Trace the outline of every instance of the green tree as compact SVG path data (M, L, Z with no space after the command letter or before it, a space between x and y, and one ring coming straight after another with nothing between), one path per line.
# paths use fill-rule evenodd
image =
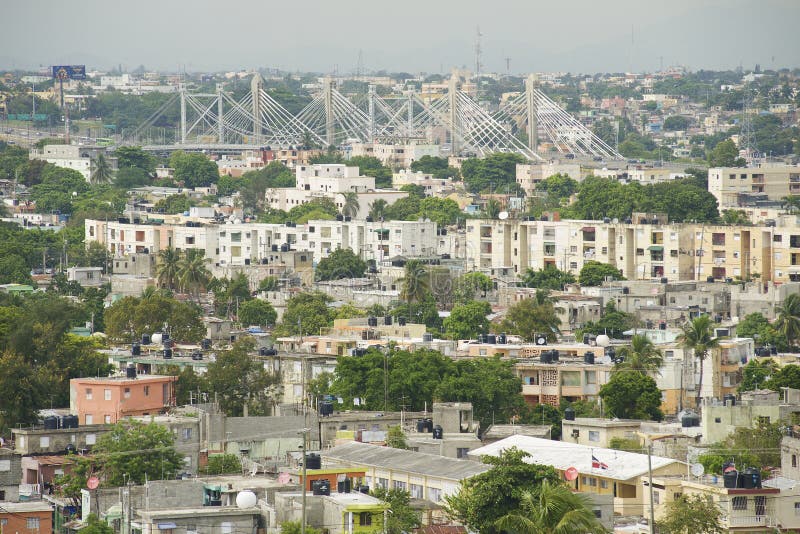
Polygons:
M377 221L385 217L386 210L388 205L387 201L383 199L376 199L375 201L369 204L369 211L368 215L373 221Z
M491 291L493 287L493 283L490 277L478 271L474 271L465 274L456 279L453 290L453 299L456 304L466 304L474 300L480 291L484 298L487 292Z
M408 449L408 446L405 434L400 426L397 425L389 427L387 434L386 443L388 447L399 449Z
M750 226L752 223L745 210L733 209L727 209L722 211L722 220L723 224L735 226Z
M151 181L151 179L147 172L140 168L136 167L120 167L118 171L116 172L114 182L115 187L125 190L127 190L144 186L149 185Z
M24 259L16 254L10 253L0 258L0 283L5 284L11 283L26 284L32 285L33 284L29 268Z
M771 389L775 391L781 391L781 388L788 387L800 389L800 366L793 364L789 364L782 367L774 373L772 377L767 380L764 385L767 389Z
M495 522L495 526L503 531L524 534L563 534L577 532L586 532L599 533L608 532L593 512L591 496L575 493L561 481L543 480L540 485L532 490L523 492L520 498L520 508L503 516Z
M617 352L617 356L623 360L614 366L616 371L637 372L643 374L658 374L663 363L663 354L646 335L636 334L631 339L631 344L620 348Z
M148 424L133 420L126 420L117 423L107 432L98 438L90 456L76 457L73 472L57 482L62 486L61 493L71 497L79 496L79 488L85 487L86 479L91 475L98 476L104 486L121 486L130 481L135 484L142 484L147 480L161 480L174 478L184 467L183 456L174 449L174 436L167 427L152 422Z
M177 301L173 298L155 292L142 298L125 297L117 301L104 312L105 334L114 341L129 343L140 338L143 333L149 334L167 329L174 340L187 343L197 342L204 337L205 328L201 319L201 309L195 304Z
M228 416L257 415L269 415L276 400L276 387L280 383L279 378L267 372L258 360L250 356L255 347L255 342L251 339L236 341L231 349L219 352L215 361L209 364L206 375L206 382L210 393L218 397L221 410Z
M202 153L189 153L181 151L175 151L170 157L169 163L170 167L174 169L174 176L176 181L183 182L185 186L190 188L201 187L206 187L216 183L219 179L219 173L217 165Z
M547 264L542 268L535 271L529 267L522 275L522 279L525 286L547 290L554 290L559 291L563 290L565 285L575 283L576 279L571 273L562 271L552 264Z
M563 413L555 407L548 404L540 403L532 407L526 407L521 413L521 421L524 424L541 425L550 425L550 439L557 440L561 438Z
M357 166L361 175L374 177L376 188L389 188L392 184L392 172L390 168L383 165L378 158L371 156L354 156L347 161L348 166Z
M482 301L472 301L464 304L456 305L451 311L449 316L444 319L443 324L446 335L451 339L457 340L466 339L473 339L478 334L484 334L489 332L489 321L487 317L492 311L488 302Z
M685 116L677 115L673 115L668 117L664 120L662 128L667 131L679 131L686 130L691 124L691 119Z
M156 202L153 209L157 212L162 212L168 214L179 214L190 210L190 208L196 203L185 194L178 194L174 195L171 195Z
M696 406L700 407L703 378L703 362L713 349L719 347L719 338L713 336L713 328L714 324L709 316L704 315L698 317L687 323L682 328L682 332L678 339L683 348L688 350L692 350L694 357L699 360L699 373L696 398Z
M463 218L462 213L457 203L451 199L444 199L436 197L424 197L419 204L419 217L429 219L435 222L440 226L447 226L455 224L459 217Z
M741 392L761 389L765 382L778 371L778 367L774 360L769 358L765 359L751 359L742 369L742 380L738 386L737 391Z
M355 218L358 214L360 207L358 193L352 191L339 194L343 197L343 202L341 212L343 216Z
M559 199L569 199L577 190L579 183L567 175L561 174L555 174L543 180L536 184L536 191L546 192L550 196Z
M605 334L612 338L621 339L625 337L624 332L635 326L635 315L618 310L613 300L609 300L606 304L600 321L586 323L579 331L579 337L585 334L595 334L593 335Z
M277 313L273 307L268 301L257 299L253 299L240 304L238 315L239 322L244 326L253 325L268 326L275 325L277 318Z
M387 503L391 512L388 516L384 530L385 534L402 534L413 532L421 526L421 520L420 513L410 506L410 494L406 491L394 488L390 489L376 487L371 493L372 496Z
M457 179L461 176L458 169L448 166L448 158L425 155L418 160L411 162L410 169L415 172L421 172L425 174L429 174L438 179L452 178Z
M595 261L586 261L582 267L578 278L580 285L585 287L598 286L602 285L608 277L612 280L622 280L626 279L621 274L619 269L612 265Z
M472 158L466 160L462 163L461 172L465 183L470 191L474 193L485 191L501 191L503 186L516 184L516 165L525 163L524 157L515 153L493 153L482 159Z
M607 417L626 419L638 419L659 421L664 417L660 409L661 401L661 393L655 381L652 377L638 373L626 372L612 374L608 382L601 387L599 395L603 400Z
M691 534L695 533L716 534L723 534L727 531L722 527L722 512L718 505L708 496L683 494L667 504L662 520L656 522L657 531L664 534Z
M335 312L327 305L333 300L327 295L320 292L303 292L294 296L287 301L287 307L283 317L282 323L277 330L277 335L318 335L321 329L332 325Z
M46 395L40 375L34 367L19 354L12 352L6 351L0 354L0 433L19 424L31 424L36 422L38 418L38 410L44 407Z
M303 530L302 525L300 521L286 521L281 524L281 534L302 534ZM307 524L306 523L305 530L305 534L322 534L322 531Z
M91 184L106 184L111 183L113 179L114 171L110 163L106 158L104 154L101 153L96 156L92 162L91 175Z
M242 465L239 457L235 454L224 453L222 454L213 454L208 456L208 463L203 470L205 475L242 474Z
M518 302L507 309L505 317L495 330L519 335L526 341L533 341L537 333L544 333L550 343L555 342L559 331L560 321L556 314L552 303L548 302L538 304L535 299L528 298Z
M458 493L445 497L447 515L464 524L472 531L488 534L500 533L504 530L497 526L498 519L521 510L523 497L526 493L542 485L544 481L559 484L558 476L552 467L529 463L525 460L528 454L515 448L504 450L499 457L482 457L483 462L492 466L490 470L461 481Z
M404 267L404 276L397 281L401 284L400 298L409 303L417 303L423 301L430 290L429 273L423 264L417 260L408 260Z
M486 218L491 219L497 219L502 209L500 202L496 198L491 198L486 201L484 210L484 214Z
M80 529L84 534L115 534L115 530L106 523L102 521L94 514L89 514L86 521L86 526Z
M171 247L158 251L157 279L160 286L170 289L175 289L181 268L181 255L179 251Z
M360 258L349 248L341 248L332 252L327 258L323 258L317 265L315 272L315 278L321 281L336 280L344 278L359 278L363 277L367 267L366 263Z
M177 277L177 281L181 290L195 296L196 299L201 291L205 291L211 279L211 274L206 265L209 261L204 256L204 251L199 249L188 249L179 262Z
M258 291L275 291L278 286L278 279L273 276L268 276L259 281Z
M777 307L777 315L775 323L775 327L779 333L785 337L790 346L795 346L800 338L800 295L794 293L787 296L781 305Z
M148 174L155 172L155 159L148 153L144 151L141 147L133 146L120 146L115 150L114 155L117 159L118 169L136 168Z
M739 151L735 144L732 140L728 139L719 143L709 152L708 157L709 167L740 167L745 165L745 161L739 157Z

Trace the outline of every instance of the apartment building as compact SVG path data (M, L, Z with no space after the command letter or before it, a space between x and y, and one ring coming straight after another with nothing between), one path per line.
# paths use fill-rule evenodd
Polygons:
M580 164L575 163L543 162L542 163L524 164L516 164L516 181L527 194L531 194L539 182L552 176L558 174L566 175L579 182L583 177Z
M376 157L385 165L395 169L407 169L414 161L418 160L424 156L439 157L440 153L440 145L436 144L420 143L409 142L411 143L386 144L388 143L354 143L350 145L350 157L361 156L369 156Z
M708 189L718 200L720 209L729 208L736 208L746 203L746 199L755 196L772 201L780 201L783 197L800 194L800 166L771 164L758 167L739 168L735 167L725 167L709 168L708 173Z
M657 214L634 214L632 218L621 221L606 219L598 221L560 220L556 217L546 220L495 220L477 219L468 221L466 234L468 258L473 269L488 272L504 271L519 274L530 268L537 270L549 265L577 274L587 261L598 261L616 266L628 280L666 279L670 281L685 280L725 280L758 278L765 282L800 281L800 226L729 226L694 223L668 223L665 217Z
M668 182L676 179L686 177L685 173L679 172L665 168L641 167L636 168L629 168L627 172L627 178L629 182L637 182L643 185L651 185L664 182Z
M454 192L455 188L452 178L435 178L431 175L420 172L415 172L407 169L403 169L393 175L392 184L395 189L399 189L406 185L415 185L423 188L426 196L433 196L442 197Z
M174 404L174 383L178 377L153 375L140 375L132 378L125 377L91 378L78 378L70 380L70 411L78 416L81 424L90 425L96 423L112 424L126 417L145 415L158 415Z
M759 423L789 422L800 415L800 390L785 387L781 393L768 390L763 390L743 392L739 399L733 400L729 397L723 401L708 400L703 406L701 424L704 443L712 444L722 441L739 427L753 427Z
M115 170L117 159L106 155L106 147L101 147L77 145L46 145L40 149L31 149L29 153L29 159L33 160L37 159L46 161L59 167L71 169L81 173L87 182L90 181L93 168L93 162L101 153L105 156L110 166Z

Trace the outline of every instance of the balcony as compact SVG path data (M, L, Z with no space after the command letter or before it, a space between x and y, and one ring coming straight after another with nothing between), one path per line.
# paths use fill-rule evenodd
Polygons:
M773 527L777 526L777 520L773 517L766 515L738 516L734 515L730 515L727 521L729 528L746 527Z

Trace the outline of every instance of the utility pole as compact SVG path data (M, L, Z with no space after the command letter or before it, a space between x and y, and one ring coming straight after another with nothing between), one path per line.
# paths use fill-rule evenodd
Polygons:
M653 497L652 463L652 444L648 444L647 450L648 458L648 476L649 498L649 530L651 534L655 534L654 506Z
M475 52L475 72L476 86L481 74L482 67L481 58L482 54L481 39L482 35L479 26L476 29Z

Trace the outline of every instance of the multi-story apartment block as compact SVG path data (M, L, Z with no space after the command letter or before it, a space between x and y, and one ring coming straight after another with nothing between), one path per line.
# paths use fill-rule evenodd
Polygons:
M46 145L41 149L31 149L28 157L32 160L37 159L46 161L60 167L75 170L79 172L83 175L87 182L90 181L93 168L93 161L101 154L105 155L106 151L105 147L70 145ZM106 156L108 161L112 168L116 168L116 158Z
M545 162L533 164L517 164L516 169L516 181L528 195L534 191L537 183L554 175L559 174L566 175L579 182L583 177L580 164L574 163Z
M380 160L383 164L392 168L405 169L409 167L411 163L425 156L439 157L440 153L440 145L436 144L418 143L386 144L382 143L355 143L350 146L350 156L370 156L375 157Z
M800 166L777 165L743 168L730 167L710 168L708 172L708 189L718 200L720 209L729 208L735 208L747 203L746 198L756 196L772 201L780 201L783 197L800 194Z
M634 218L621 221L606 219L601 221L559 220L469 220L467 226L467 249L471 267L485 272L507 271L512 274L524 272L526 268L539 269L549 264L576 275L587 261L597 261L614 265L629 280L645 280L665 278L669 280L723 280L739 278L781 282L800 280L800 226L728 226L691 223L670 224L660 216L634 214Z

